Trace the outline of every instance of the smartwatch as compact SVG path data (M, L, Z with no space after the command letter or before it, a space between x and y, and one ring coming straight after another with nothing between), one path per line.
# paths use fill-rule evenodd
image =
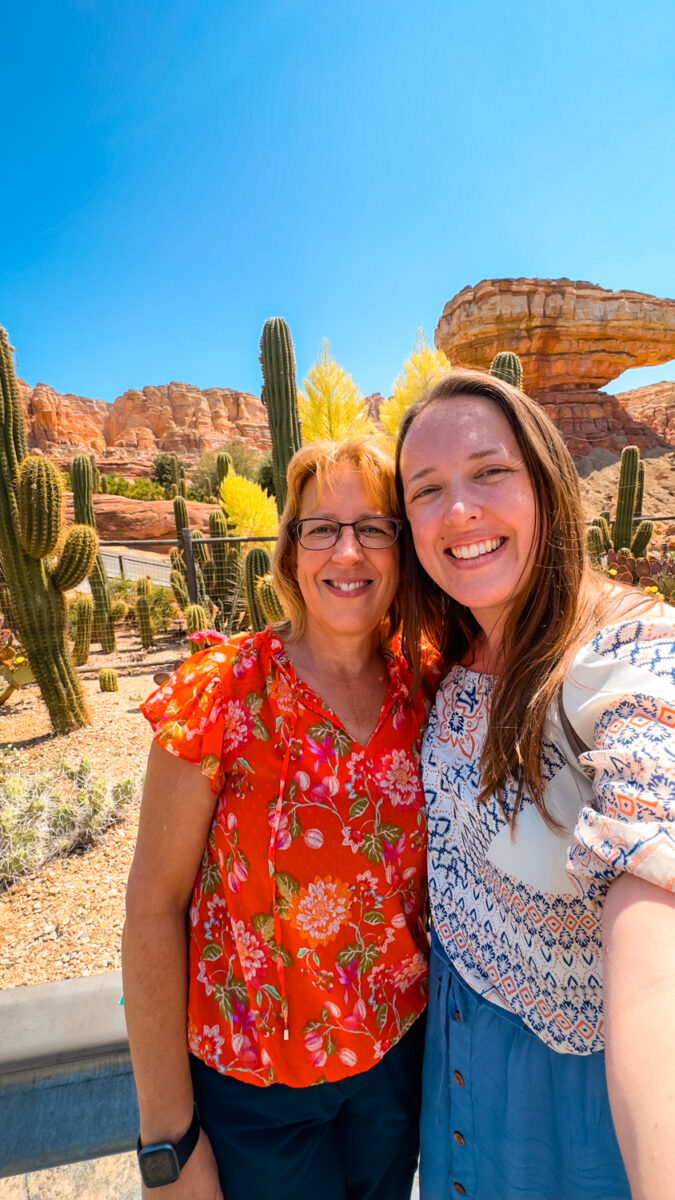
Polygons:
M142 1146L140 1136L137 1145L137 1157L143 1184L148 1188L163 1187L177 1181L183 1168L193 1151L199 1138L200 1126L198 1111L195 1103L192 1121L186 1133L176 1144L165 1142Z

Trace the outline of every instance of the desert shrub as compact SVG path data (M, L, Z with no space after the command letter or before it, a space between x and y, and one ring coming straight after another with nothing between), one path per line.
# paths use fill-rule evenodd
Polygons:
M271 451L264 455L259 464L255 480L258 484L269 496L274 497L275 493L272 462L272 455Z
M137 797L135 783L127 778L111 785L103 776L94 775L90 758L83 756L77 768L63 763L49 769L17 772L0 759L0 888L6 888L20 878L33 873L47 860L80 851L95 843L109 828L120 820L126 807Z
M261 460L263 456L258 452L239 441L226 441L217 451L207 451L201 455L192 474L197 481L200 475L209 475L214 495L218 493L217 453L222 452L229 454L231 461L231 472L255 482Z
M170 486L173 481L172 464L174 456L171 452L164 452L154 457L150 473L150 480L159 485L163 489ZM178 459L178 468L187 470L187 464L183 459Z
M146 501L150 500L163 499L164 495L163 487L150 479L140 479L131 481L122 476L112 473L105 476L107 481L106 488L107 494L123 496L128 498Z

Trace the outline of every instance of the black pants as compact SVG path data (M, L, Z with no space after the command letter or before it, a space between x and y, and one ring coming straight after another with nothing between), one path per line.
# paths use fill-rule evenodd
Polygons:
M225 1200L409 1200L418 1155L422 1057L425 1020L423 1016L382 1060L366 1072L338 1082L295 1089L278 1083L263 1089L224 1075L192 1057L191 1064L195 1096L203 1125L213 1146Z

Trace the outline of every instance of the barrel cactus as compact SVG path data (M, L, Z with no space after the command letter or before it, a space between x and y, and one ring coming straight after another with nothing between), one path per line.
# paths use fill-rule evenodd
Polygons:
M118 692L118 679L117 672L111 668L104 668L99 671L98 678L101 692Z
M110 610L111 606L110 588L100 554L98 552L89 579L94 605L93 639L99 642L104 653L112 653L115 649L115 632ZM90 457L78 455L72 461L70 470L75 518L77 522L96 528L92 499L98 472Z
M493 357L489 374L517 388L522 388L523 373L521 360L516 353L509 351L500 351Z
M263 376L263 386L262 399L267 411L272 444L272 462L275 496L278 512L282 513L286 501L287 491L286 473L291 458L301 445L301 436L297 402L295 357L290 331L285 321L280 318L272 318L265 322L262 332L260 347L260 358Z
M149 597L151 590L151 581L150 577L146 575L147 576L142 576L137 579L135 584L135 588L137 596L142 596Z
M230 455L225 452L219 452L216 458L216 465L218 481L219 486L227 476L232 466L232 461Z
M276 593L271 575L267 574L257 580L256 592L264 616L267 623L282 622L285 618L285 613Z
M6 332L0 328L0 554L3 570L3 581L12 611L12 620L29 661L56 733L67 733L89 723L89 714L67 642L67 617L65 591L83 581L92 568L99 547L95 531L86 525L73 525L65 537L61 518L62 498L60 473L46 459L44 472L26 463L28 457L23 412ZM30 512L25 509L27 491L31 497ZM48 506L56 506L59 514L46 513ZM22 473L25 481L25 487L19 486Z

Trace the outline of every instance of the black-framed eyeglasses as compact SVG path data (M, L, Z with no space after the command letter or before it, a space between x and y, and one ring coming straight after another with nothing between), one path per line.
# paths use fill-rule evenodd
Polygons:
M310 550L321 550L330 548L336 544L344 528L352 528L359 544L365 548L380 549L391 547L397 542L403 522L397 518L376 516L361 519L354 522L342 522L325 518L306 518L291 522L290 528L292 533L303 548Z

